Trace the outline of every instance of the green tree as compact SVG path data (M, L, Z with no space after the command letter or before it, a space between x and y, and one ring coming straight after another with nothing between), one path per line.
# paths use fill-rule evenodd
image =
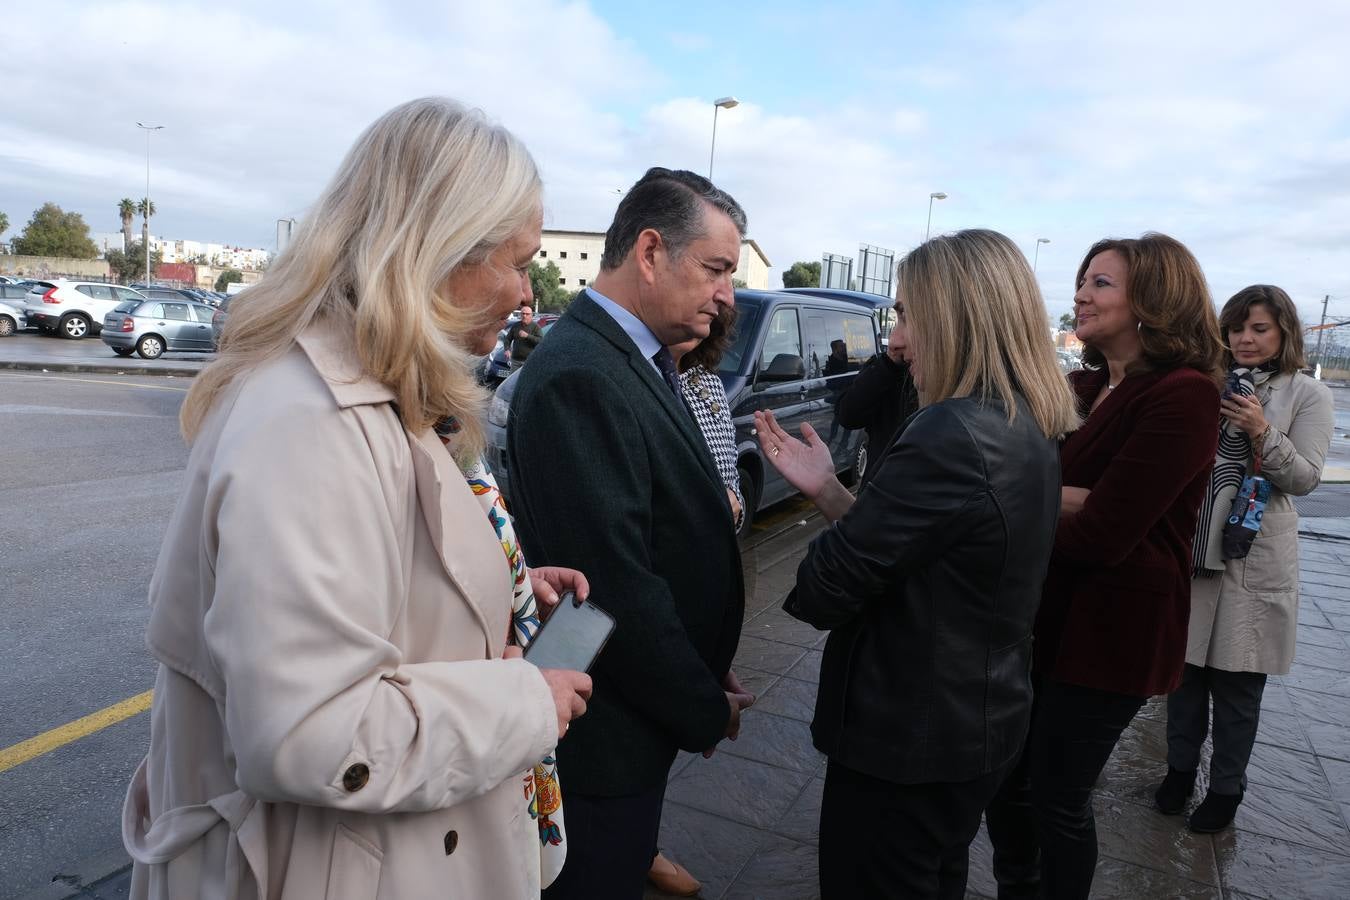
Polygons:
M98 256L97 248L89 235L89 228L80 214L73 212L67 213L55 204L49 202L36 210L21 235L11 242L13 252L18 255L92 259Z
M118 211L121 222L121 228L124 239L124 249L132 244L133 240L132 226L134 217L137 211L137 204L129 198L124 198L118 202Z
M742 289L747 288L747 284L745 280L741 279L733 278L733 288L738 289Z
M820 287L821 262L811 262L799 261L792 264L790 268L781 274L784 288L801 287Z
M120 283L128 283L140 280L151 280L145 277L145 255L143 242L135 242L125 251L114 249L108 251L104 256ZM150 258L152 275L162 263L162 251L152 250Z
M1060 331L1073 331L1076 327L1076 315L1072 312L1062 314L1058 323Z
M0 236L9 228L9 221L7 215L0 211Z
M562 312L569 305L573 295L560 284L561 271L552 260L544 266L532 261L529 268L529 274L536 311Z
M243 281L242 272L232 268L227 269L219 276L214 285L214 290L220 292L226 291L226 285L233 283L239 283Z

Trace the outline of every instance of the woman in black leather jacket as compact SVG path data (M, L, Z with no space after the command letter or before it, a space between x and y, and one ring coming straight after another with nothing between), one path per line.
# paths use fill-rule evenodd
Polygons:
M825 648L812 731L815 746L829 757L820 826L820 878L822 897L963 897L969 844L978 831L982 811L1021 749L1031 712L1031 634L1061 503L1057 441L1079 423L1073 399L1047 336L1041 294L1020 250L1001 233L973 230L932 239L908 254L897 267L899 324L891 339L902 341L923 407L878 461L869 488L855 499L835 478L828 448L807 424L800 441L783 431L768 412L755 414L765 456L835 524L812 542L784 608L795 617L831 632Z

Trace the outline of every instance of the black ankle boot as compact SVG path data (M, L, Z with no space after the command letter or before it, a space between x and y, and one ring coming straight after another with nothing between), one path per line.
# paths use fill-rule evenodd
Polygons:
M1155 802L1160 811L1168 815L1175 815L1183 810L1186 802L1193 792L1197 775L1197 771L1183 772L1169 766L1166 777L1155 793Z
M1229 826L1245 793L1240 787L1240 792L1235 795L1218 794L1213 791L1208 791L1205 798L1192 814L1188 823L1190 830L1197 833L1215 833Z

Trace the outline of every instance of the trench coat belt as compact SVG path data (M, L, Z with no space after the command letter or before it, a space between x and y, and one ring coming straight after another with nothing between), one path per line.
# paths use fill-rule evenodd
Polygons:
M179 807L165 811L151 823L148 818L147 757L139 764L128 789L122 816L122 836L126 850L137 863L153 866L167 863L180 856L222 822L229 827L223 882L217 882L222 900L239 896L245 874L251 875L259 893L265 895L267 890L267 850L263 811L266 806L242 791L234 791L195 805Z

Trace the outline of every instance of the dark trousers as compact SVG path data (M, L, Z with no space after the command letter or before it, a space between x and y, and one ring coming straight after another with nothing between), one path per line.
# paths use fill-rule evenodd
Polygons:
M986 811L986 822L994 853L994 872L999 885L999 899L1042 896L1051 900L1088 897L1098 853L1091 791L1121 735L1147 699L1039 679L1036 688L1031 730L1021 759Z
M1237 795L1245 788L1245 774L1258 730L1261 702L1267 677L1264 673L1234 672L1186 664L1181 686L1167 698L1168 765L1185 773L1193 771L1199 766L1201 749L1208 729L1211 699L1213 707L1213 751L1210 767L1210 790L1220 794Z
M567 857L560 875L543 893L543 900L642 900L647 876L655 854L666 782L663 778L660 785L638 795L619 797L599 797L566 792L564 783L564 817L567 846Z
M981 813L1007 774L1006 767L974 780L960 783L896 784L869 776L830 761L827 768L819 831L819 871L822 900L864 900L868 898L964 898L969 845L978 832Z

